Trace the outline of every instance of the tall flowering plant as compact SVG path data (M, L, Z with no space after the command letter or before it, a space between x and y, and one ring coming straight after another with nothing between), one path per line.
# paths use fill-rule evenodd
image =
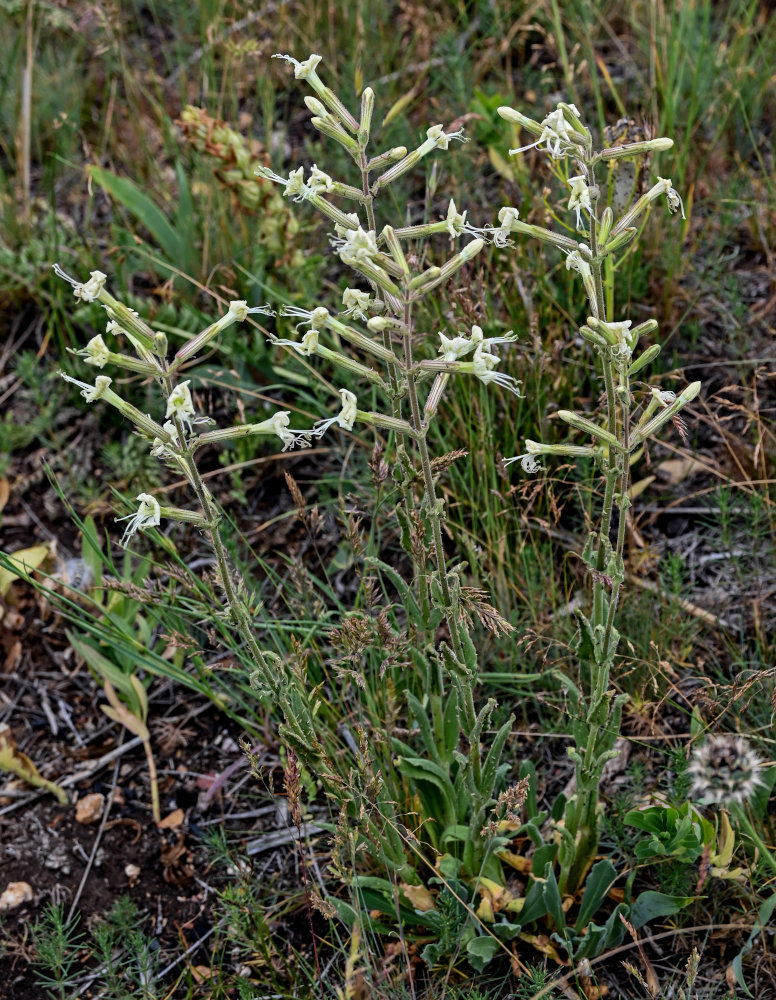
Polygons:
M319 212L331 226L330 243L337 268L344 266L354 275L343 291L340 310L313 301L308 308L256 306L234 300L221 318L171 353L165 336L154 331L106 289L106 275L97 271L84 283L55 268L82 301L99 303L107 312L108 328L76 353L101 372L108 365L144 376L160 389L159 414L146 414L115 391L110 376L98 373L94 385L73 379L89 402L103 401L117 408L147 442L151 454L187 480L196 502L192 510L165 505L150 492L139 493L137 509L127 516L122 542L171 518L200 527L212 547L228 616L253 664L253 687L282 712L281 734L303 762L321 776L333 798L359 820L381 859L405 877L412 877L395 800L384 791L385 776L373 771L361 791L344 790L342 770L328 755L321 732L321 693L266 646L245 585L229 561L220 530L221 512L198 469L199 450L252 435L279 439L284 449L304 447L336 428L372 427L393 439L402 541L414 564L411 588L390 565L371 559L402 593L412 637L413 664L422 675L414 687L399 671L394 679L424 737L423 751L393 736L390 748L400 776L394 782L425 802L422 834L435 848L453 836L466 871L476 877L489 850L483 831L506 769L501 759L512 721L502 722L485 748L482 744L495 708L493 700L478 710L473 697L479 658L468 627L470 611L488 607L487 620L501 632L510 628L475 590L462 586L461 567L449 565L443 543L444 503L437 486L439 471L429 449L429 432L451 378L465 378L519 395L516 379L500 371L498 348L516 339L511 332L488 337L481 328L440 330L433 338L423 337L416 317L421 306L482 251L488 239L507 241L510 221L498 229L476 230L451 199L440 219L395 225L379 222L381 195L427 158L465 139L462 132L433 123L414 149L401 146L370 152L374 93L366 87L357 119L319 77L319 55L301 61L282 55L311 93L305 99L314 129L341 146L353 164L356 183L337 180L317 165L293 167L286 176L259 165L259 177L280 187L285 198ZM339 376L336 412L305 428L292 428L290 411L281 409L263 421L222 428L197 410L195 387L186 375L191 362L232 324L244 323L252 314L271 315L277 319L268 338L276 347L327 362ZM371 750L367 739L358 748L359 767L366 770ZM437 236L453 246L446 252L430 245Z
M575 767L576 790L568 799L559 832L560 893L576 893L597 853L599 825L599 787L605 763L615 756L624 696L614 694L610 683L620 640L616 620L625 574L624 555L631 469L647 443L699 395L700 382L691 383L678 395L641 382L645 368L661 353L657 342L638 352L640 340L655 335L658 325L654 318L636 325L606 309L615 261L636 238L640 221L653 201L664 197L670 215L683 210L681 199L669 180L661 177L617 218L603 196L602 171L616 162L671 149L672 139L660 138L595 150L591 133L572 104L562 103L540 123L507 106L499 108L500 117L535 137L531 143L509 151L514 156L535 148L550 157L569 189L568 211L574 213L572 236L522 222L515 208L502 208L500 218L508 218L511 233L545 242L565 255L567 268L579 275L587 302L588 319L579 332L597 356L604 388L603 413L585 415L562 409L556 414L577 439L548 444L526 440L524 453L514 458L528 474L540 471L540 458L558 456L593 458L603 479L603 496L598 528L590 534L582 554L593 584L590 614L579 612L576 650L587 686L564 679L572 710L575 747L568 750Z

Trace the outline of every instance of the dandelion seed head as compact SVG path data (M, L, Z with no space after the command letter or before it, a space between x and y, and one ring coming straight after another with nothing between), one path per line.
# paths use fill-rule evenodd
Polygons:
M691 755L688 771L692 779L690 798L694 801L707 804L733 805L742 804L751 798L761 783L761 761L745 738L730 733L709 737L702 743L695 746Z

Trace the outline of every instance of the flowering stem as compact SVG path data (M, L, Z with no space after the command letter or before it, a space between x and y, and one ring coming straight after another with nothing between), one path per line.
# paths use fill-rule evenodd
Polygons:
M404 292L403 339L404 361L407 371L407 383L411 414L411 424L415 432L424 480L424 500L432 531L434 554L446 619L455 654L460 662L464 662L463 646L459 631L459 626L448 580L441 528L443 501L437 498L427 441L428 426L424 424L417 392L417 376L413 370L411 298L408 282L405 282Z
M611 755L618 709L613 707L608 691L618 638L614 623L621 585L629 480L630 392L627 367L619 374L607 347L601 353L606 402L606 424L608 433L619 441L620 449L609 447L605 458L603 510L598 531L590 626L594 636L604 630L600 647L591 654L589 691L580 709L585 721L587 736L584 747L578 746L575 754L577 790L566 811L566 828L575 846L562 862L559 884L562 892L574 893L579 889L594 858L598 843L598 805L600 781L604 761ZM595 212L590 212L591 271L594 284L588 295L589 314L597 319L606 317L601 257L597 240L598 221ZM615 505L617 509L617 538L612 560L610 537ZM605 575L609 566L613 567L610 581Z
M220 516L199 472L191 449L184 447L180 456L184 472L196 494L205 519L208 534L217 563L219 579L223 588L228 607L236 627L245 642L255 666L267 684L273 687L276 680L262 651L255 638L248 611L236 592L230 575L228 559L219 528ZM178 414L174 412L173 417L179 443L186 441L182 422ZM172 390L171 374L167 370L163 376L165 392L168 398Z

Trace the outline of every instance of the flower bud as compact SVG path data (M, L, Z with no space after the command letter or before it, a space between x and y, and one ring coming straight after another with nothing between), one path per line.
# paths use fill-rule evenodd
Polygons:
M650 364L657 358L661 351L661 346L658 344L654 344L642 352L640 356L631 365L628 370L628 375L633 376Z
M371 87L366 87L362 93L361 106L361 113L358 134L358 140L362 147L366 145L369 139L371 127L371 123L375 100L374 92Z
M701 382L697 381L688 385L673 402L642 426L637 429L631 447L635 447L653 435L679 412L683 407L696 398L700 391Z
M542 134L543 129L540 123L529 118L522 114L518 111L507 106L501 106L496 110L501 118L513 124L519 125L522 128L538 136Z
M607 244L603 248L602 253L608 254L625 246L631 242L635 237L637 233L637 227L628 227L623 231L613 236Z
M563 410L559 410L556 415L565 422L577 429L585 432L611 447L620 451L624 450L615 435L591 421L576 414L571 411Z
M314 115L321 118L326 118L328 113L324 105L316 98L310 95L306 95L303 100L309 111Z
M166 335L162 332L156 332L154 339L154 345L153 350L156 355L161 358L165 358L167 354L168 342Z
M665 151L673 147L673 141L669 138L656 138L651 140L609 147L601 152L601 161L608 162L641 154Z
M407 148L403 146L398 146L379 154L368 161L367 166L367 172L371 172L377 169L381 169L389 164L401 159L407 155Z
M353 137L346 132L338 122L332 120L330 116L323 118L314 115L311 119L311 124L320 132L337 142L354 155L358 155L360 151L358 143Z
M598 241L599 245L604 245L611 229L613 222L613 212L611 206L606 206L602 213L599 225L598 236Z

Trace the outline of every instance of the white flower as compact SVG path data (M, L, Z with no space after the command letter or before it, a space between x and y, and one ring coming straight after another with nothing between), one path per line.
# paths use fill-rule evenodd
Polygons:
M357 400L356 395L346 389L339 389L342 402L341 412L336 419L339 426L346 430L350 431L357 417Z
M302 356L310 356L316 353L319 345L319 330L313 327L304 335L299 345L291 344Z
M156 436L153 441L150 454L154 457L162 459L168 459L175 456L169 444ZM163 428L169 435L172 440L172 445L176 447L180 447L180 441L178 437L177 427L170 420L164 423Z
M359 225L356 230L348 230L344 236L344 240L339 252L343 260L347 258L358 261L370 261L378 252L375 232L371 230L366 231Z
M523 471L530 474L536 473L542 470L542 466L531 453L516 456L503 460L505 467L520 460Z
M465 356L483 342L483 335L481 327L473 325L471 337L460 335L449 339L440 330L439 335L442 344L439 349L444 361L454 362Z
M59 374L67 381L80 387L82 397L88 402L93 402L103 397L106 391L111 384L112 380L109 376L97 376L95 380L95 385L93 386L71 377L63 372Z
M557 107L555 111L546 116L541 123L542 132L536 141L525 146L509 151L511 155L546 144L547 151L552 158L557 159L576 150L581 143L582 137L566 118L562 107ZM568 106L578 116L577 112L573 105Z
M494 371L500 360L497 356L484 350L484 343L477 345L472 361L472 372L484 385L494 382L516 395L520 396L518 384L514 377Z
M427 143L431 144L431 148L439 148L444 150L448 150L449 142L453 139L457 139L463 142L467 141L464 136L464 130L460 129L451 133L445 133L443 124L439 124L430 127L427 131Z
M691 755L688 772L692 779L690 794L692 800L707 804L736 805L745 803L756 791L761 784L761 760L742 736L724 734L709 737L705 742L694 747Z
M584 281L592 280L592 272L590 264L582 257L579 249L568 253L566 261L566 266L567 270L575 270L581 275Z
M313 164L308 182L310 189L317 194L322 192L327 193L332 191L334 182L330 175L319 169L316 164Z
M119 518L115 521L129 521L120 544L124 547L131 537L140 529L160 525L161 509L157 500L150 494L141 493L135 498L141 502L136 513Z
M175 415L184 422L189 423L194 416L195 412L190 390L190 379L177 384L172 391L167 401L166 416L169 419Z
M287 346L304 356L310 356L317 351L319 340L319 331L325 323L329 313L325 307L318 307L311 311L293 306L283 306L279 314L286 316L293 316L301 319L300 323L295 326L296 330L305 325L309 324L311 328L304 336L301 342L285 339L273 338L272 343L277 346Z
M351 318L355 318L363 321L367 320L366 312L370 305L371 299L368 292L348 287L343 291L342 302L345 308L344 315Z
M283 445L283 451L287 451L295 446L308 447L310 443L310 431L294 431L289 429L290 419L290 411L278 411L269 419L256 426L254 430L277 434Z
M246 300L234 300L229 303L229 308L228 312L239 322L243 322L247 317L249 310Z
M312 54L305 60L300 62L290 55L277 53L271 57L282 59L294 66L294 74L296 79L304 79L316 75L316 67L323 60L321 55Z
M455 202L451 199L448 208L446 218L447 230L452 238L464 233L466 224L466 216L467 212L459 213L456 208Z
M673 187L670 179L658 178L658 181L664 185L667 204L668 209L670 214L674 214L681 209L682 218L686 219L682 200L679 194Z
M356 395L345 389L340 389L341 403L341 411L337 416L317 422L310 433L319 438L332 426L336 424L346 430L351 431L358 414Z
M353 225L349 228L344 227L341 223L335 223L335 231L338 236L343 238L346 237L349 232L356 230L359 226L359 218L357 213L345 213L346 217Z
M287 197L292 197L294 201L299 202L303 200L307 197L309 190L304 181L304 166L290 172L285 184L283 195Z
M92 365L101 369L110 361L110 352L101 335L97 335L89 341L85 348L76 352L83 357L87 364Z
M514 223L518 221L519 213L517 209L509 206L505 206L498 212L498 218L501 225L492 231L492 236L494 244L499 247L506 247L509 243L509 236L514 230Z
M571 193L568 205L569 211L576 210L576 229L582 229L581 213L581 209L584 208L590 213L592 212L589 189L587 184L586 179L582 174L569 179L569 183L571 187Z
M97 270L92 272L88 282L81 284L75 284L74 289L74 296L86 302L90 302L94 300L98 297L104 286L108 276L101 271Z

